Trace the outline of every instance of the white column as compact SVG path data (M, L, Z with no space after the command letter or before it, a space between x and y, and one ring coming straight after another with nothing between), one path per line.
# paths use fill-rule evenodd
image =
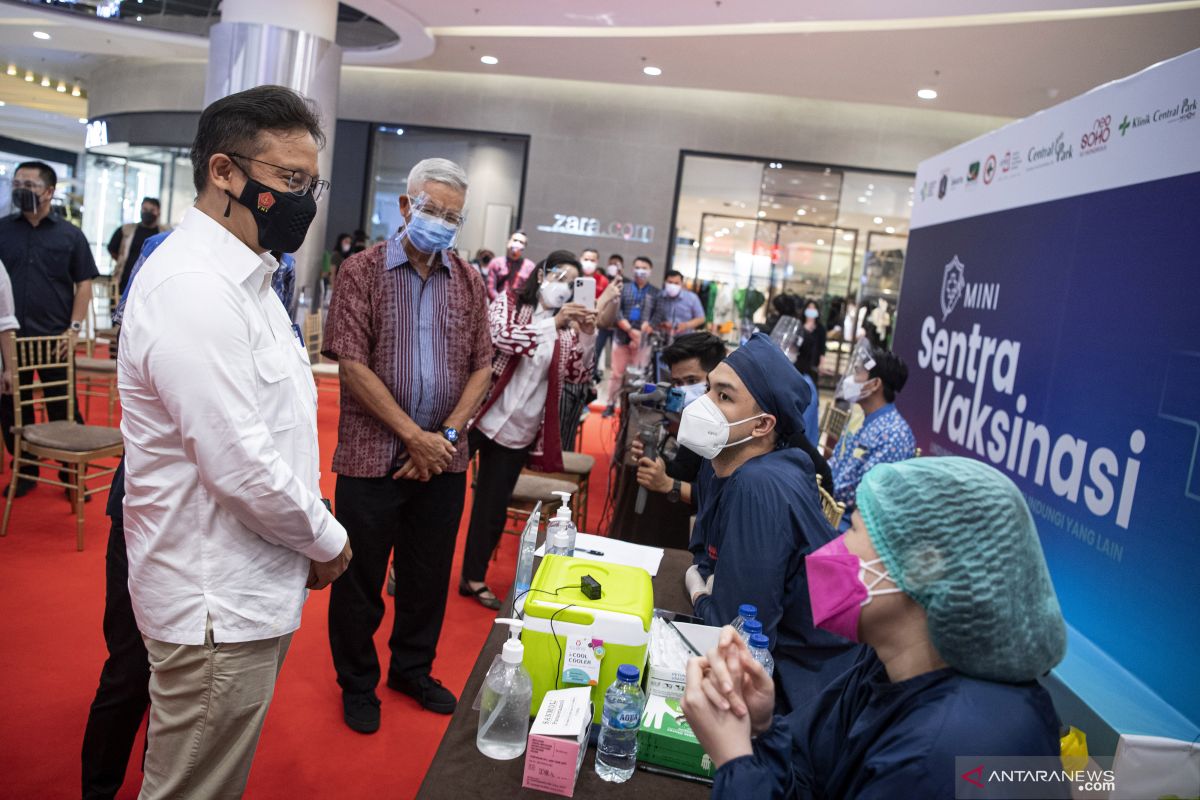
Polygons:
M231 94L261 85L274 84L289 87L312 101L316 106L327 141L318 161L322 177L335 182L338 176L331 175L342 51L335 43L337 0L223 0L222 21L211 28L209 35L210 44L204 105ZM326 194L318 204L318 212L296 257L297 289L315 286L326 244L328 198Z

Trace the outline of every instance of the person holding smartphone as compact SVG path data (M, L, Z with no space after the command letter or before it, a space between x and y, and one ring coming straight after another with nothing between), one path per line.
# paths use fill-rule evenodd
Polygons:
M498 609L501 603L485 582L488 563L503 530L507 507L519 475L525 466L544 472L561 472L563 468L559 412L563 385L587 383L592 370L596 312L570 300L581 266L572 252L562 250L551 253L534 271L518 291L511 287L494 300L488 312L494 349L492 388L469 435L470 448L479 458L474 496L459 591L462 596L474 597L488 609Z

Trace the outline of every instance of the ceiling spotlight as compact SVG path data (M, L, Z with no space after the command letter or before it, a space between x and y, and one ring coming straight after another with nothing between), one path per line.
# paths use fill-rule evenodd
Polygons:
M56 87L56 91L60 93L66 93L67 89L65 82L60 81Z
M825 201L827 200L827 196L823 194L818 196L820 201Z
M891 234L895 233L896 229L892 226L888 226L884 229L886 233Z
M41 82L41 86L46 87L51 87L51 82L48 76L43 76Z
M816 244L819 246L824 246L825 244L825 240L820 238L816 239Z
M873 220L874 224L878 225L883 223L883 218L881 217L876 216Z
M766 216L766 212L760 210L757 214L758 218L765 218Z
M27 82L34 82L35 78L32 71L27 70L25 76L24 80Z
M143 16L139 15L136 18L137 23L142 21L142 17Z
M498 64L498 58L494 56L486 55L480 58L481 63L488 65L494 65Z
M396 135L401 136L405 133L403 128L397 128L396 131Z
M84 117L82 117L77 119L80 124L86 124L88 123L88 119Z
M643 73L648 76L656 77L662 74L662 69L658 67L652 66L645 66L643 69Z
M874 184L873 183L869 183L867 188L871 190L875 189L874 188Z
M796 215L803 216L807 214L807 213L806 209L802 208L801 208L796 211Z
M843 240L847 242L853 241L855 237L853 233L845 233L843 236Z
M936 90L929 88L922 88L917 91L918 98L925 100L933 100L938 97L938 93Z
M856 200L860 203L866 203L868 199L864 196L859 196Z
M15 76L17 73L16 65L10 64L7 67L6 74L9 76Z
M744 221L739 221L737 222L736 223L736 227L740 229L744 227L745 223Z
M0 101L0 107L4 107L6 104L6 102L4 101Z
M50 34L42 31L34 31L32 34L34 38L41 40L50 40L51 38Z
M76 84L72 89L71 93L73 97L81 97L81 88Z

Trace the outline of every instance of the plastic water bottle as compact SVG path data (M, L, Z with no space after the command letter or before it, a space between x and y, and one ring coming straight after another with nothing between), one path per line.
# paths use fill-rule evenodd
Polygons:
M749 643L750 653L753 659L762 665L768 676L772 676L774 668L774 661L769 649L769 638L759 632L750 636Z
M645 703L645 696L640 687L640 671L635 665L623 664L618 668L617 679L608 689L605 696L595 762L595 769L598 776L605 781L620 783L627 781L635 771L637 759L637 736Z
M747 620L743 627L741 634L743 641L749 642L751 637L756 634L762 634L763 630L761 622L755 619Z
M757 618L757 607L751 604L740 604L738 611L738 616L731 622L731 626L741 635L744 631L744 625L746 621L753 620Z

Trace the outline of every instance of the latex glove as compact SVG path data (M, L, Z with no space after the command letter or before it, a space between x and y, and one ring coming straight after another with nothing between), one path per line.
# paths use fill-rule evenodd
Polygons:
M711 594L715 575L710 575L706 580L700 573L698 565L693 565L685 572L684 581L686 590L694 606L694 604L699 594Z

